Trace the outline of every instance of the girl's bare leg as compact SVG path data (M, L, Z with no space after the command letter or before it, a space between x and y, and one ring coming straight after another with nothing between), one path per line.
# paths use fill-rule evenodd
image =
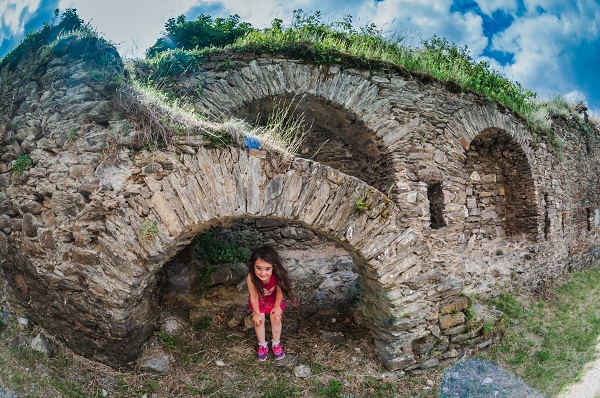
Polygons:
M264 343L266 342L265 335L265 315L261 313L262 319L262 321L259 326L255 326L255 331L258 341L258 343Z
M281 332L282 332L282 319L272 314L270 314L271 327L272 333L272 338L274 342L280 341ZM263 337L264 335L264 328L263 330Z

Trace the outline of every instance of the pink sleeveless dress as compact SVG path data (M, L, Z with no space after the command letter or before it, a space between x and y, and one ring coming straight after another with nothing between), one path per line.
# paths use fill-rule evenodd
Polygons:
M276 300L277 280L275 275L271 275L269 283L262 286L265 298L264 302L259 295L259 313L270 314L274 306ZM254 311L250 300L250 296L248 296L248 303L251 311ZM285 308L285 304L283 299L280 306L283 312Z

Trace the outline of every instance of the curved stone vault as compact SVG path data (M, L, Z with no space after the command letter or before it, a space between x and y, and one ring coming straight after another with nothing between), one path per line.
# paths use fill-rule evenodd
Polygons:
M597 174L597 132L586 137L566 120L555 120L554 128L567 142L561 162L545 143L538 143L522 121L512 113L472 93L400 70L381 73L319 65L273 56L212 54L201 73L174 77L170 88L193 103L197 110L215 118L235 116L253 119L277 99L296 100L314 127L307 144L307 157L323 146L321 161L296 158L283 168L264 151L238 147L208 149L183 137L184 144L153 151L130 151L125 148L135 125L116 104L114 80L89 78L104 70L102 51L66 52L67 44L15 70L0 69L0 131L3 141L0 168L0 245L3 269L15 296L33 318L58 335L75 351L111 364L132 365L143 343L155 329L159 311L158 275L165 263L209 227L237 218L270 218L298 223L343 246L353 256L359 272L358 316L372 330L378 355L389 369L421 369L455 361L465 349L480 341L484 317L497 318L484 311L470 324L466 314L472 310L471 300L461 293L495 294L502 288L538 286L541 279L594 264L600 220ZM17 174L17 161L26 152L33 165ZM218 65L227 55L233 67L221 71ZM116 71L123 67L115 57Z

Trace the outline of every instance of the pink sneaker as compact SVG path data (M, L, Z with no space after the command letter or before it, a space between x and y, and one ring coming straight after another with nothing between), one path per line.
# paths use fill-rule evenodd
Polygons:
M267 359L268 353L268 346L264 346L264 347L259 345L257 353L257 357L258 361L264 361Z
M272 346L272 350L274 355L275 360L279 360L285 357L285 354L282 348L282 344L277 344L279 345Z

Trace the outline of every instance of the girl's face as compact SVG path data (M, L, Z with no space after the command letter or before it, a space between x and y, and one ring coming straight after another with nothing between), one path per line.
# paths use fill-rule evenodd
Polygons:
M266 285L270 280L271 276L273 272L273 265L259 258L254 262L254 271L256 276Z

